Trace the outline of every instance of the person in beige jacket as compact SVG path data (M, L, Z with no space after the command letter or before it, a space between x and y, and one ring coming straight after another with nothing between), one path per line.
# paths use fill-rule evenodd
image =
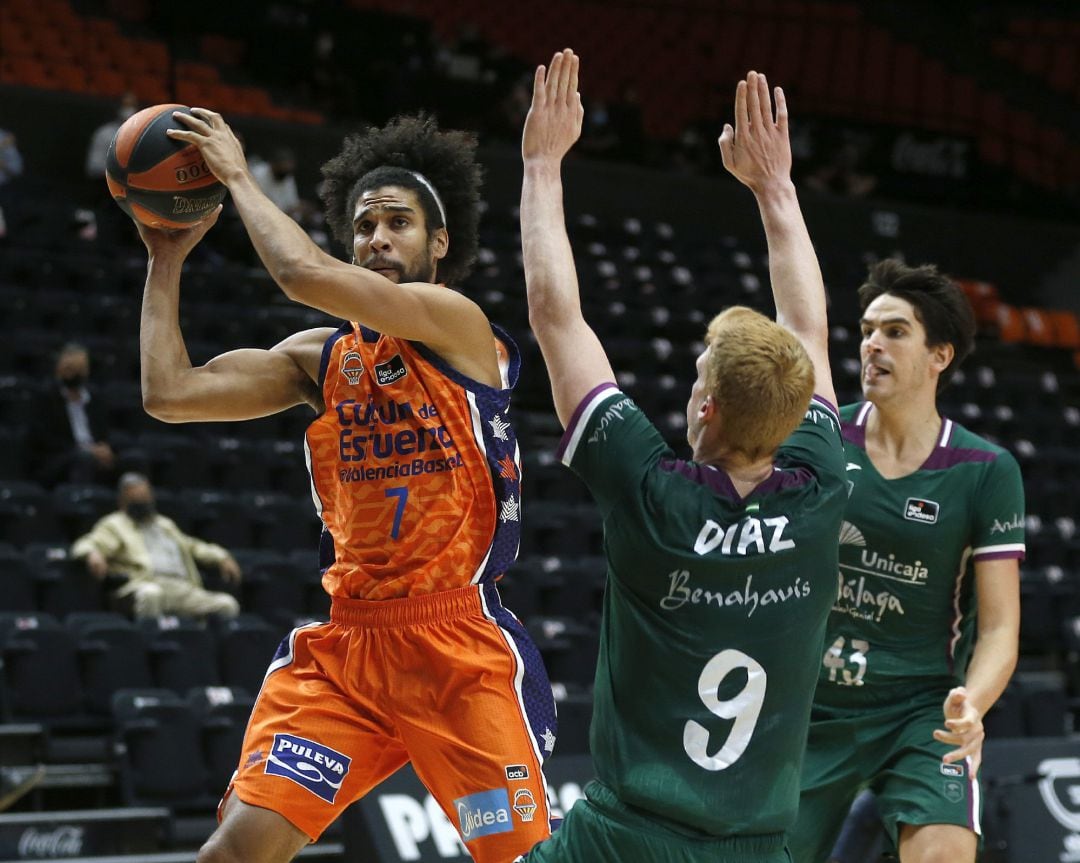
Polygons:
M153 488L146 477L137 473L125 473L118 482L118 510L100 519L88 533L76 540L72 549L73 558L84 560L91 575L99 579L116 574L127 579L113 594L118 599L131 597L135 618L153 617L163 614L234 617L239 613L239 603L231 594L205 590L196 564L217 565L226 582L235 583L240 579L240 568L230 553L221 546L194 538L182 532L173 521L156 512Z

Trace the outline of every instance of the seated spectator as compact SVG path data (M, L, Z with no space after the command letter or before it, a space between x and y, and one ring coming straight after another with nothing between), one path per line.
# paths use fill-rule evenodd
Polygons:
M49 489L63 482L85 483L110 482L115 480L116 456L108 439L107 419L104 405L93 397L88 385L90 362L88 350L78 343L68 343L61 348L55 363L56 388L46 396L31 402L32 413L25 418L26 440L26 462L29 477Z
M125 581L114 593L114 598L130 603L136 618L155 617L162 614L234 617L239 613L239 603L231 594L205 590L196 564L217 565L225 582L237 583L241 575L238 564L226 548L185 535L171 519L157 513L152 485L145 476L130 471L120 478L118 492L118 511L105 516L89 532L73 544L73 558L85 560L88 572L101 580L108 575L124 577Z

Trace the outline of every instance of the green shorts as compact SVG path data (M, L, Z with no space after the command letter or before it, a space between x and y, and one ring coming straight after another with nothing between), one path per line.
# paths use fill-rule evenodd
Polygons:
M611 860L620 863L791 863L785 846L783 833L723 838L699 838L677 831L624 805L608 787L594 781L585 788L585 799L575 803L560 828L548 839L535 846L526 856L517 859L526 863L606 863Z
M933 731L944 726L941 699L922 697L881 708L851 710L814 706L802 773L799 811L796 825L788 837L794 863L825 863L852 802L860 790L868 786L875 794L886 831L894 844L898 841L899 825L953 824L967 828L981 836L981 790L978 781L971 776L968 763L942 764L942 756L954 747L935 741Z

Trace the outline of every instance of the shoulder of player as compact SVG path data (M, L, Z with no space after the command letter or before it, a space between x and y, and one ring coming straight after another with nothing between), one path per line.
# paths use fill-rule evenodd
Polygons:
M300 350L305 350L317 345L321 348L329 337L337 331L332 327L317 327L297 332L287 337L275 345L272 350L288 353Z
M328 339L338 331L331 327L317 327L292 334L273 347L270 351L286 356L293 361L299 371L303 373L303 384L317 382L324 349Z
M849 404L838 406L838 414L843 422L853 422L858 412L866 402L857 402Z
M980 451L992 454L995 460L1002 458L1009 460L1014 460L1012 454L1005 448L973 432L957 422L945 419L952 425L947 446L953 449L972 450Z

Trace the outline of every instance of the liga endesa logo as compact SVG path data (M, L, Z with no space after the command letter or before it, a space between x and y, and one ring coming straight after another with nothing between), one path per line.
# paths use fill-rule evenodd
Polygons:
M929 524L933 524L937 522L939 514L940 506L937 502L914 498L908 498L905 503L904 516L906 520Z

